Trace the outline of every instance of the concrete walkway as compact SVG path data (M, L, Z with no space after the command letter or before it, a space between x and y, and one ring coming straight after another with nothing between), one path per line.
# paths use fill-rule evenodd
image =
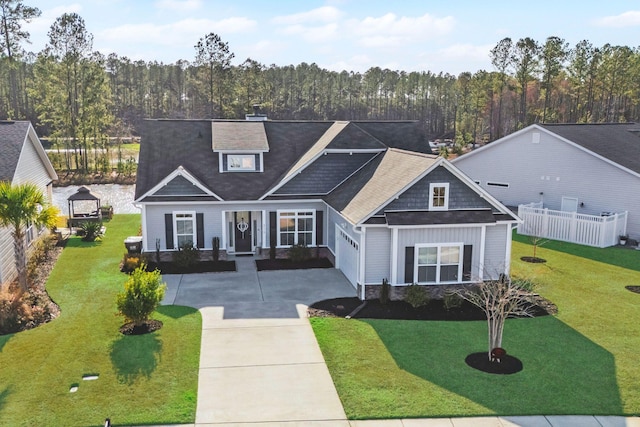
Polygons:
M236 258L238 272L183 275L164 275L168 288L163 303L192 306L200 310L203 321L196 421L186 427L446 427L640 427L640 417L575 416L543 416L368 420L348 421L306 315L307 304L324 299L355 295L355 290L336 269L306 271L256 272L254 258Z

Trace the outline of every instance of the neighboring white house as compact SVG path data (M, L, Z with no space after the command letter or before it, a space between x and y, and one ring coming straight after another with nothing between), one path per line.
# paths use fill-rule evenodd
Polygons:
M562 212L554 214L556 218L562 215L578 218L578 235L580 227L587 223L582 214L591 215L593 223L608 219L611 214L620 214L617 228L611 230L609 242L593 246L609 246L617 242L617 235L626 233L636 240L640 240L640 125L632 123L605 124L535 124L455 159L453 163L484 189L507 206L536 203L544 208ZM562 239L577 242L574 223L573 238ZM626 230L623 225L626 211Z
M475 184L448 161L431 154L427 141L417 122L343 122L176 120L151 120L146 122L142 135L135 201L142 209L143 252L174 251L182 244L192 244L206 250L212 250L212 238L219 237L222 256L268 251L271 246L281 253L296 243L316 247L332 260L359 292L360 298L372 298L385 277L397 291L406 284L442 285L467 283L482 278L494 278L509 271L512 226L519 221L514 214Z
M13 184L33 183L43 192L50 204L52 200L52 181L58 178L34 129L29 121L0 121L0 181L9 181ZM9 229L4 228L0 230L0 284L9 282L16 277L13 241ZM27 236L29 243L38 235L39 231L34 229L28 229Z

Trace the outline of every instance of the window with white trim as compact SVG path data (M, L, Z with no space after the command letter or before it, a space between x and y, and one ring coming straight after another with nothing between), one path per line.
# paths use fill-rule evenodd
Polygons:
M311 246L315 245L315 211L310 210L306 211L278 211L278 246L291 246L297 244Z
M195 245L196 239L195 233L196 231L196 217L195 212L174 212L174 239L179 249L186 245Z
M430 196L429 201L429 210L448 210L449 192L449 183L430 183L430 187L429 192Z
M455 243L446 243L448 244L428 245L416 245L415 256L414 279L416 283L429 284L457 283L461 281L463 265L463 244Z
M256 156L253 154L227 154L227 171L256 171Z

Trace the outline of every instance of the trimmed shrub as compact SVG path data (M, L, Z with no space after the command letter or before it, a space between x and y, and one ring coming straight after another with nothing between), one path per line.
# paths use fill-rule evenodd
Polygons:
M131 273L137 268L141 266L144 262L144 257L140 254L133 254L125 253L124 256L121 267L121 271L127 273Z
M464 300L458 293L454 292L446 292L443 298L443 302L444 308L448 311L452 309L461 307Z
M82 240L85 241L92 242L99 238L103 237L102 228L102 222L94 221L88 221L82 223L80 228L82 231L83 236L84 236Z
M311 252L309 248L305 245L300 244L296 244L289 249L288 254L289 259L293 262L303 262L311 259Z
M125 317L127 322L132 322L138 326L149 320L150 315L155 311L161 301L164 297L166 285L162 282L159 269L151 272L146 272L146 265L143 264L134 270L127 280L124 285L124 291L116 295L116 303L119 314Z
M19 331L32 318L31 307L25 300L24 295L16 285L0 285L0 334L6 334Z
M173 261L180 267L186 269L190 268L196 264L199 260L199 249L191 244L187 243L179 247L178 251L173 254Z
M415 283L408 286L406 292L405 297L405 301L411 305L412 307L417 308L429 304L429 296L426 289L422 286Z
M383 279L380 293L379 300L382 305L386 305L387 304L389 300L390 290L390 285L388 281L388 279L384 278L386 279Z

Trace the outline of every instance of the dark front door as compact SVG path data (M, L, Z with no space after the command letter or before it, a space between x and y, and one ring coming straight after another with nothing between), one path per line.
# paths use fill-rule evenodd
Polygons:
M235 238L236 242L235 247L236 252L251 252L252 248L251 241L252 243L251 234L251 213L246 211L242 212L235 212Z

